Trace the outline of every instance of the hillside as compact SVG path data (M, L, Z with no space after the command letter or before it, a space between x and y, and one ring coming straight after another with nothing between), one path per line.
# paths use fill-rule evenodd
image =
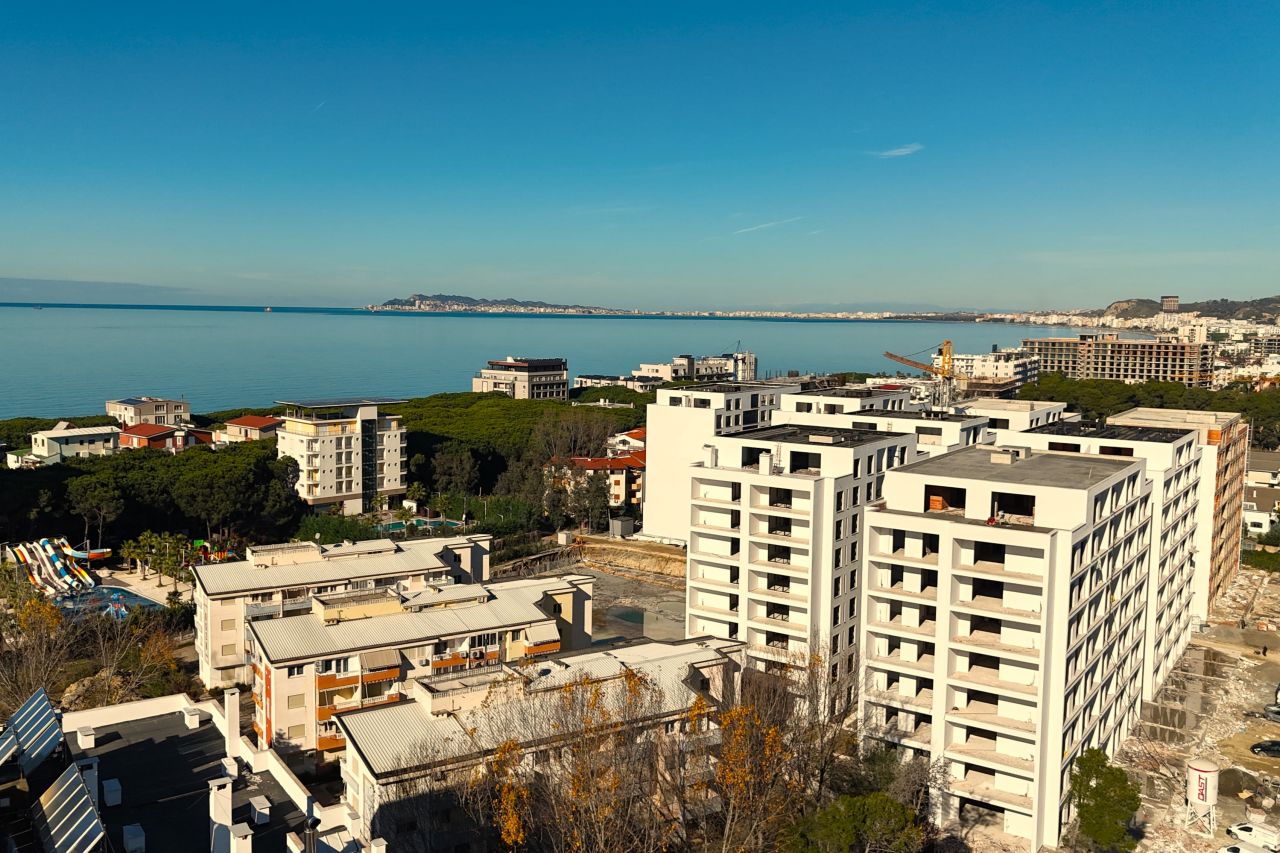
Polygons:
M512 298L496 299L481 298L452 294L414 294L408 297L392 299L381 304L384 308L404 308L435 311L446 310L493 309L525 309L543 311L585 311L600 312L613 310L595 306L554 304L541 301L521 300Z
M1239 300L1219 299L1196 302L1183 302L1180 307L1180 312L1198 312L1203 316L1224 319L1269 320L1280 317L1280 295L1250 300ZM1102 312L1123 318L1137 318L1152 317L1161 311L1159 301L1148 299L1129 299L1112 303Z

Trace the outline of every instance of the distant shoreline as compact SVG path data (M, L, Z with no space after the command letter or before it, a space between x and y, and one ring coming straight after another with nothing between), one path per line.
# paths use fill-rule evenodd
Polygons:
M833 317L796 315L792 316L774 316L685 313L591 313L520 311L456 311L444 312L405 310L372 310L366 307L358 308L291 306L219 306L211 305L13 302L0 301L0 308L19 309L61 309L130 310L243 313L317 314L350 316L441 317L474 318L508 317L542 319L615 320L690 320L819 323L956 323L1035 327L1042 326L1058 328L1061 324L1035 324L998 319L980 320L974 317L917 316L900 314L889 317Z

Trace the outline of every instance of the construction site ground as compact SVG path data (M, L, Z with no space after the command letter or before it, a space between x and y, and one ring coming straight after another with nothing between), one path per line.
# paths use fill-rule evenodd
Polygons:
M1144 706L1141 725L1121 748L1117 760L1142 782L1144 822L1139 850L1178 853L1211 853L1230 843L1225 827L1246 820L1280 823L1280 758L1254 756L1249 747L1262 740L1280 739L1280 723L1269 722L1260 715L1264 706L1274 702L1280 671L1280 577L1243 567L1213 614L1207 630L1199 631L1155 700ZM1202 826L1187 826L1185 798L1187 760L1207 758L1220 766L1217 830L1211 837ZM1260 652L1265 646L1271 653L1264 657Z

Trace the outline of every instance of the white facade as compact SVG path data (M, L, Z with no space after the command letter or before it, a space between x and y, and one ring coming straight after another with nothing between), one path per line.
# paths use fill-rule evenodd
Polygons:
M1066 413L1066 403L1024 400L1008 400L996 398L980 398L961 402L952 406L952 412L988 418L990 429L1011 429L1015 431L1024 431L1062 420L1078 419L1078 415Z
M851 385L840 387L791 392L784 396L781 406L785 410L805 414L817 414L836 415L870 411L914 411L923 408L919 403L913 401L911 389L903 387Z
M278 456L293 458L301 469L296 491L311 508L325 510L337 503L348 516L370 511L377 497L389 498L406 493L406 431L398 415L380 415L378 406L405 402L391 399L341 399L297 402L279 401L287 407L281 426L276 430Z
M322 546L308 541L246 548L246 560L201 566L194 568L195 641L201 681L210 688L250 682L250 673L245 658L247 624L256 619L277 618L310 610L312 596L356 590L395 589L413 593L432 585L487 581L492 540L488 534L397 543L385 539Z
M1201 454L1194 431L1141 428L1064 421L1027 432L996 431L995 445L1036 450L1134 458L1143 461L1146 479L1151 483L1152 546L1147 550L1147 612L1143 667L1143 700L1151 700L1187 646L1191 637L1197 556L1194 545L1203 509L1199 503ZM1207 559L1199 562L1207 574Z
M509 356L501 360L492 360L472 379L472 391L476 393L499 392L516 399L555 400L568 400L568 364L564 358L529 358Z
M663 381L748 382L757 380L757 357L753 352L746 351L726 354L696 357L688 354L675 356L669 363L641 363L638 369L632 371L632 376L645 378L654 377Z
M982 416L961 415L929 410L911 411L869 409L839 414L828 414L795 411L795 403L806 399L801 395L784 395L782 409L774 414L774 424L802 424L875 430L916 435L917 455L933 456L989 441L986 418Z
M1036 381L1039 376L1040 358L1018 348L1012 348L976 354L954 353L952 357L952 364L954 370L972 379L993 382L1008 382L1018 386ZM942 357L936 353L933 357L933 366L941 367Z
M76 428L65 422L60 422L54 429L37 432L31 435L31 447L29 451L10 451L6 456L8 468L17 468L56 464L70 458L110 455L118 449L120 429L114 426L107 426Z
M703 440L769 424L783 394L799 391L799 386L773 383L713 383L657 391L657 401L647 407L643 538L685 543L688 532L687 500L688 466L700 457Z
M829 655L834 676L851 675L856 663L859 574L859 541L864 507L878 499L886 472L912 459L915 442L911 436L870 431L806 426L777 426L706 439L701 460L687 467L682 490L687 532L687 637L710 636L745 641L748 664L757 669L808 665L811 654Z
M1147 552L1151 537L1151 488L1140 459L976 447L915 463L886 474L883 505L866 513L863 542L867 562L862 586L864 683L860 697L865 733L918 754L947 760L951 786L940 804L945 817L955 817L964 799L968 809L988 810L1005 832L1027 839L1029 851L1055 845L1069 815L1068 786L1073 759L1089 746L1112 752L1139 720L1147 612Z

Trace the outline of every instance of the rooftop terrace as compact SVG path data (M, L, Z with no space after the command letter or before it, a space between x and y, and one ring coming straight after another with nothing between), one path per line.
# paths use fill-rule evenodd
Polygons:
M896 469L900 473L1011 484L1061 488L1084 489L1105 481L1140 463L1129 457L1109 457L1086 454L1033 451L1015 459L1012 451L984 446L974 446L950 453L918 461Z
M1136 426L1112 425L1101 422L1083 421L1060 421L1028 430L1032 433L1076 437L1084 437L1113 440L1145 442L1174 443L1185 438L1195 430L1188 429L1172 429Z
M768 441L789 444L806 444L815 446L838 447L850 447L903 436L903 433L875 430L786 424L745 430L728 437L735 439L755 441Z

